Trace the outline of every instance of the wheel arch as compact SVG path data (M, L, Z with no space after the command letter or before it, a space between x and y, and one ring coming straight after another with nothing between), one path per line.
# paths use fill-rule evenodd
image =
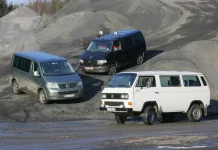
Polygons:
M41 87L40 88L39 86L38 90L37 94L38 92L37 96L39 99L39 93L42 89L45 93L47 99L48 97L47 93L45 89Z
M141 113L143 113L145 108L148 106L157 106L155 109L156 114L158 111L158 105L156 101L148 101L150 102L145 102L143 105L142 110L141 108Z
M204 103L200 100L193 100L190 104L188 109L187 112L189 111L192 106L192 105L197 104L202 108L203 114L204 112Z

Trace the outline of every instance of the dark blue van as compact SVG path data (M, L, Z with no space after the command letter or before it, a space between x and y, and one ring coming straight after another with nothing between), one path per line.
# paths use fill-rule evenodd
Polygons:
M123 30L105 35L94 39L90 44L87 49L82 55L80 58L80 68L82 68L84 72L96 72L107 73L111 75L115 74L118 68L122 66L126 65L130 63L135 62L139 65L143 63L146 49L146 44L145 40L141 31L137 30Z

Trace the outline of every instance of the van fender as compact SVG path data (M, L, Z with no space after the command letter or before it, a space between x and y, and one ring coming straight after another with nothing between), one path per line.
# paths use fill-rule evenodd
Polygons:
M141 108L141 113L143 113L145 108L145 107L149 106L153 106L155 110L156 114L157 113L159 109L158 110L158 106L156 102L157 101L148 101L150 102L145 102L143 105L142 110Z

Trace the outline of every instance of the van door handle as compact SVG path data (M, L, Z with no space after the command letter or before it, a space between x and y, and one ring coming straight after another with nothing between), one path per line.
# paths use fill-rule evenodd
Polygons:
M159 92L154 92L155 94L159 94Z

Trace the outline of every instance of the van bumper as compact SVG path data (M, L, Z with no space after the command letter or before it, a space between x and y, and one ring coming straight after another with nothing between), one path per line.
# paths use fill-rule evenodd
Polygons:
M99 107L99 110L102 111L115 112L129 113L132 113L133 111L133 109L131 108L114 108L114 111L109 110L109 108L103 107Z
M81 98L83 95L83 88L79 88L75 89L72 89L74 90L70 89L65 90L51 89L47 89L47 99L50 100L65 100L74 99Z
M99 66L89 67L91 66L82 66L84 65L80 66L80 67L83 71L93 73L91 72L96 73L94 72L99 73L104 73L109 71L109 65Z

